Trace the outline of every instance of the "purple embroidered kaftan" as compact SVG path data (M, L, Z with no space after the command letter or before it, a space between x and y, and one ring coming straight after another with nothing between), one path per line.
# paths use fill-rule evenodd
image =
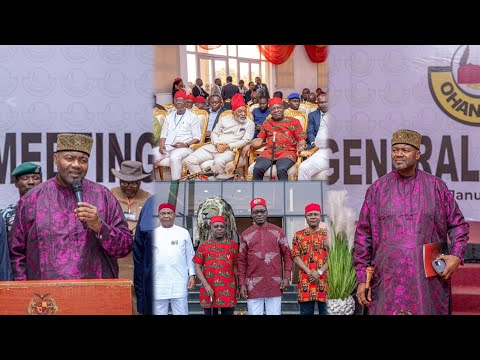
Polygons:
M463 261L468 239L469 225L465 220L455 200L444 182L437 177L417 169L414 175L408 178L401 177L395 170L383 176L367 189L356 230L354 248L354 264L359 284L366 281L365 269L369 264L375 267L372 282L372 301L368 314L382 314L389 315L402 313L421 314L450 314L450 280L444 281L438 276L426 278L423 266L423 244L428 243L447 241L447 233L452 243L450 254L458 256Z
M14 280L50 280L112 278L118 278L118 264L116 259L124 257L132 250L133 240L119 203L107 188L86 179L82 179L83 195L84 201L97 207L102 223L98 236L90 229L83 229L82 223L75 217L74 209L78 207L72 189L60 185L54 177L32 189L19 200L16 215L9 238L10 253Z

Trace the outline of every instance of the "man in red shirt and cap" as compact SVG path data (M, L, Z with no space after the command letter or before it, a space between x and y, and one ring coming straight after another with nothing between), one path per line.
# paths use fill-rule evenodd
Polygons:
M305 216L308 227L295 233L292 243L292 255L294 263L299 267L298 286L298 300L300 307L300 315L314 315L315 304L318 304L318 311L319 315L327 315L326 301L327 287L327 280L325 274L327 259L327 225L321 221L321 208L319 204L311 203L305 207Z
M242 233L240 241L240 250L238 262L238 272L241 295L247 299L248 315L263 315L265 309L267 315L281 315L281 300L284 290L288 288L291 278L292 260L288 242L282 228L267 222L268 213L266 202L263 198L255 198L250 202L251 214L254 224Z
M201 147L182 161L187 167L190 173L196 173L202 171L200 164L208 160L213 160L212 171L217 174L221 174L225 172L226 164L234 160L235 154L233 149L243 147L248 144L252 140L254 132L254 123L247 118L247 107L241 94L235 94L232 98L231 105L232 103L233 116L225 115L216 125L211 134L211 143Z
M242 156L248 155L250 149L257 149L264 145L263 142L266 141L266 145L265 149L256 160L253 170L253 180L262 180L265 173L271 166L272 164L276 164L277 174L279 180L288 180L288 169L294 165L297 159L297 154L306 148L306 134L299 120L292 117L285 117L283 103L282 99L274 97L269 100L269 110L272 118L266 120L261 127L257 138L252 141L250 145L245 146L242 151ZM272 146L275 142L275 146L272 153Z
M238 298L237 279L238 244L234 241L225 237L226 233L226 219L222 216L214 216L210 219L211 229L211 238L200 245L193 260L195 262L196 274L202 285L200 289L200 303L204 310L206 315L218 315L218 309L221 309L221 315L233 315Z

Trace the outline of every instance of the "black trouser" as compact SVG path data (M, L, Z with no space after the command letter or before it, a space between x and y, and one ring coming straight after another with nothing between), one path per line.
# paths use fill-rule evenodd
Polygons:
M291 159L287 158L282 158L273 162L276 167L277 176L279 180L283 180L288 181L288 169L295 164ZM263 180L264 175L267 170L271 165L271 161L263 157L257 157L255 165L253 171L253 180Z
M314 315L315 308L315 304L318 304L318 314L321 315L328 315L327 310L326 302L322 302L318 301L319 302L312 301L308 301L306 302L299 302L300 314L301 315Z
M234 307L229 307L225 308L220 308L221 312L221 315L234 315ZM218 315L218 312L219 308L204 308L204 311L205 315ZM213 314L211 312L212 310Z

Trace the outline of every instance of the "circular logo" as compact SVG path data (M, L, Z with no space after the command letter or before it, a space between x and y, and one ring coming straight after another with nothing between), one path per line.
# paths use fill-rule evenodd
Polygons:
M430 66L428 69L428 78L430 91L435 102L442 111L451 118L464 124L471 125L480 126L480 47L476 47L468 45L460 45L453 54L450 66Z
M476 97L480 97L480 46L461 45L454 53L451 63L452 75L459 88L470 95Z

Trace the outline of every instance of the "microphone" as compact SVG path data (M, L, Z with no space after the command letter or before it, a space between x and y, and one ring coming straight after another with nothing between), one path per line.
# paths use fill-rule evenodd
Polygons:
M273 137L272 142L274 143L276 140L276 132L273 132Z
M81 181L78 179L74 179L72 182L72 187L77 203L79 202L83 202L83 195ZM87 229L87 225L85 221L82 221L83 227L85 229Z

